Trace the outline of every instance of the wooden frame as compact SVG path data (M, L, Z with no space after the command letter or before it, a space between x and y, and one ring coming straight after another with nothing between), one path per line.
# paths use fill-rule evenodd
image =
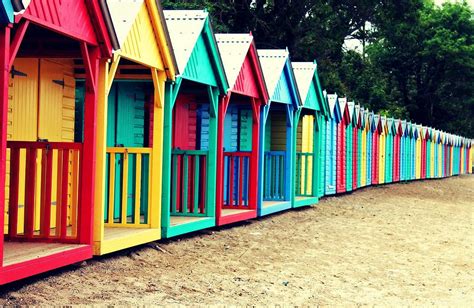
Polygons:
M347 103L347 98L338 98L338 101L341 114L341 119L338 123L337 128L337 141L336 170L337 174L336 179L336 193L342 193L346 192L346 181L347 171L346 167L347 145L348 140L352 141L352 130L347 130L351 123ZM351 138L347 138L347 134L349 134ZM352 147L351 144L348 146Z
M262 107L268 103L268 95L252 34L218 34L216 37L230 89L219 106L218 114L217 169L216 225L223 225L256 217L258 204L258 178L260 123L260 114ZM224 143L226 132L224 123L229 106L245 106L251 110L251 136L250 151L242 151L237 147L237 151L225 152ZM238 184L234 184L234 172L237 172L236 177ZM223 178L226 173L229 179ZM229 172L224 170L227 165ZM241 57L236 55L244 55L243 60ZM246 177L243 172L247 172Z
M145 0L130 8L130 3L107 3L101 0L101 6L115 50L111 61L103 60L100 64L98 119L97 158L94 233L94 255L101 255L161 239L161 213L163 145L163 122L165 102L165 84L167 80L174 80L177 69L170 45L159 2L154 0ZM119 100L126 105L132 104L133 100L143 108L143 145L138 145L122 136L109 120L113 121L118 113ZM110 144L110 133L124 141L119 144ZM128 125L132 121L128 112L124 112L128 119L121 125ZM127 23L129 27L114 27L114 23ZM113 107L116 100L118 105L112 111L108 111L111 99ZM136 14L119 14L124 11L134 11ZM108 8L112 4L116 16ZM145 91L146 84L150 84L150 90ZM129 61L135 63L131 71ZM132 46L141 46L140 52ZM129 87L134 85L138 88L135 90ZM127 89L125 93L121 88Z
M327 94L326 96L329 108L329 113L330 115L326 124L326 158L325 183L325 195L333 195L336 193L337 177L337 139L338 125L342 120L342 116L338 100L337 94Z
M317 69L317 61L311 62L302 62L292 63L293 70L295 77L302 106L294 115L294 129L293 133L294 153L294 166L295 174L310 174L311 178L310 183L306 180L301 181L297 175L295 181L301 185L295 185L293 192L293 207L309 206L317 203L320 197L324 196L325 184L325 174L328 164L326 152L327 140L327 122L329 118L329 109L328 102L322 90ZM303 156L313 155L312 167L306 164L302 165L298 155ZM305 153L304 148L310 148L312 144L312 151ZM304 186L300 183L311 184L310 188ZM301 137L301 145L297 143ZM303 145L304 141L308 145ZM309 136L308 140L304 137ZM305 172L302 172L304 166Z
M176 82L167 84L166 91L164 137L163 188L162 237L167 238L215 226L216 220L216 176L217 154L217 129L219 105L223 102L223 96L227 93L228 85L207 12L203 11L165 11L165 15L170 31L171 40L180 65L179 69L182 73L177 78ZM202 138L204 134L208 137L207 148L198 144L197 137L193 147L177 145L177 137L183 140L183 144L188 145L190 137L183 131L177 131L173 116L177 111L176 104L183 104L183 108L187 108L190 103L201 103L202 108L208 107L208 114L209 118L208 131L197 136ZM180 48L182 42L189 39L190 32L199 33L190 49L189 59L185 61L186 54ZM191 102L192 98L200 94L199 89L204 92L207 99L201 98L202 102ZM196 122L196 133L200 126ZM179 192L183 192L184 196L179 196ZM181 162L181 169L177 162ZM193 200L184 202L183 200Z
M294 118L301 102L291 64L287 50L257 50L268 90L271 94L269 102L262 110L260 124L260 152L258 206L258 216L262 216L291 208L294 186L299 184L291 179L298 178L298 174L293 167L295 144L293 140L294 132L296 128ZM314 183L310 179L310 186Z
M8 233L0 238L0 285L84 260L92 256L92 213L94 188L93 171L95 167L95 137L98 67L99 59L110 55L110 42L104 26L104 21L97 4L87 1L79 1L72 3L34 0L32 5L22 14L16 16L15 24L0 27L0 38L2 42L0 52L1 66L5 68L0 75L1 90L0 94L2 126L0 138L0 210L4 211L7 135L8 81L10 69L20 50L20 46L32 23L38 28L49 30L79 42L80 50L74 50L75 56L84 61L86 91L85 96L84 143L44 142L7 142L12 155L10 163L14 171L18 164L20 150L26 149L30 157L26 181L32 185L27 187L27 193L24 232L20 233L14 220L17 213L15 206L18 199L18 181L24 181L13 174L10 178L10 202L9 206L11 213ZM62 170L77 175L77 203L77 212L72 213L75 223L71 232L65 210L67 203L67 180L53 182L52 175L53 151L60 151L63 164ZM54 225L49 216L51 209L51 189L58 189L62 185L61 210ZM34 193L29 193L39 180L34 167L34 158L39 153L43 153L41 173L45 175L41 180L42 200L36 200ZM40 227L33 224L35 202L41 202ZM35 9L50 10L57 12L56 18L46 15L40 15ZM70 172L68 164L70 157L75 157L74 170ZM47 57L49 53L43 52L35 57ZM12 29L16 28L15 36L11 37ZM63 57L72 57L66 52Z

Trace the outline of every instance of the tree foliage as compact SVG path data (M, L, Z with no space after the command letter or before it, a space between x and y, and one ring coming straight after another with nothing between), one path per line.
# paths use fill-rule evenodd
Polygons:
M293 61L317 61L323 85L328 91L344 95L373 110L390 116L406 118L412 121L469 137L474 137L474 28L473 9L466 3L447 3L440 7L433 4L431 0L166 0L162 2L166 9L198 9L207 8L212 16L214 32L253 32L258 48L289 48ZM364 47L362 53L343 49L343 43L348 37L360 40Z

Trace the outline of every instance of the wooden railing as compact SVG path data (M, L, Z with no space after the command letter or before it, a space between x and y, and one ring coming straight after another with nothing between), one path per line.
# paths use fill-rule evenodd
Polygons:
M269 151L265 152L264 159L264 178L263 197L265 201L280 201L285 199L286 182L285 179L285 159L286 153L283 151Z
M314 154L310 152L296 152L296 170L295 179L296 181L295 186L296 192L296 196L305 197L309 197L313 196L312 179L312 165L314 161Z
M207 216L206 199L206 195L207 183L206 179L208 152L195 150L172 150L171 201L171 215L178 216Z
M151 148L113 147L106 150L106 164L107 170L104 217L105 226L110 227L144 227L149 226L151 180L151 168L150 164L152 157L152 152Z
M8 141L7 146L9 157L9 168L7 185L8 191L8 230L6 238L10 240L21 239L30 240L55 240L75 242L77 238L77 230L81 227L78 218L78 211L80 203L79 189L82 154L82 143L48 142L34 142Z
M249 184L250 168L251 168L250 164L251 152L224 152L224 198L223 203L225 207L236 209L248 209L249 203Z

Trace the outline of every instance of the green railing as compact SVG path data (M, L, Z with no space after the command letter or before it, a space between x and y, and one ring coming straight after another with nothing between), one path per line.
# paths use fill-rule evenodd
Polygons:
M295 186L296 196L309 197L313 196L312 174L312 170L314 161L314 153L308 152L296 152L296 161Z
M206 179L208 151L188 150L172 150L171 199L171 215L176 216L207 216L206 199L206 188L207 184Z

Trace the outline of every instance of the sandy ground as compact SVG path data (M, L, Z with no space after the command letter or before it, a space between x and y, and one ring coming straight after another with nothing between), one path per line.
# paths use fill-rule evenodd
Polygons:
M24 281L0 289L0 305L9 304L168 304L203 305L207 304L258 305L280 304L287 305L349 305L364 304L399 305L454 305L473 306L474 290L474 266L473 261L474 175L453 178L370 188L337 198L326 198L313 208L288 212L226 228L202 232L170 241L164 241L121 252Z

